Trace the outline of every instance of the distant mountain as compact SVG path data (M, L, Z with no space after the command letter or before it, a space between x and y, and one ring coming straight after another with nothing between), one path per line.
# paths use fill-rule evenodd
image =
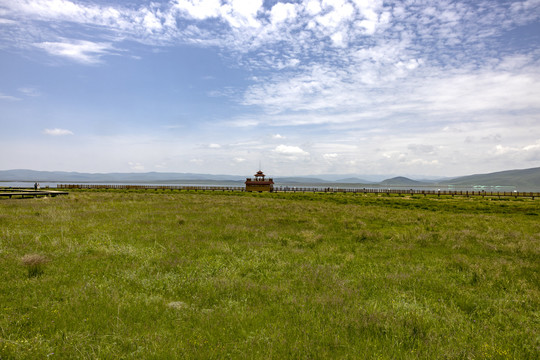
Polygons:
M277 177L279 178L274 178L274 181L278 184L294 184L298 183L307 184L322 184L331 182L329 181L314 177Z
M9 182L29 181L45 182L102 183L159 183L166 184L191 183L242 184L246 177L250 176L200 174L194 173L163 173L159 172L137 173L88 173L70 172L40 171L17 169L19 170L0 170L0 181ZM273 177L277 185L312 184L369 184L383 186L407 186L446 185L469 186L512 186L524 189L540 189L540 167L527 169L503 171L485 174L479 174L449 179L441 179L433 181L420 181L401 176L386 179L378 183L363 178L373 178L367 175L360 178L353 176L332 177L328 175L293 177Z
M540 188L540 167L534 168L516 170L512 170L483 174L479 174L460 177L439 182L439 184L446 185L474 185L497 186L514 186L524 188Z
M339 179L335 181L336 183L353 184L370 184L374 182L362 179L355 177L351 177L349 178Z
M356 173L358 174L320 174L312 176L308 175L304 177L316 177L329 182L346 183L344 182L351 183L355 182L348 182L348 180L353 179L357 179L360 183L364 183L368 184L372 183L376 183L388 178L399 175L397 174L380 174L374 175L366 174L362 174Z
M33 170L5 170L0 172L0 181L21 181L54 182L143 182L161 182L166 183L170 182L207 180L212 181L239 181L246 179L240 176L226 175L194 174L196 173L161 173L157 172L141 173L89 173L67 172L35 171Z
M426 185L427 183L415 180L410 179L405 177L395 177L393 178L387 179L380 182L379 185L386 186L413 186Z

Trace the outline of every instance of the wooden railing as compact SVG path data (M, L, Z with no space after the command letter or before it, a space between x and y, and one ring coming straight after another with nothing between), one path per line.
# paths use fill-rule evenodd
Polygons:
M138 190L177 190L212 191L244 191L245 187L233 186L188 186L180 185L182 186L172 185L171 186L165 185L131 185L87 184L58 184L56 188L63 189L115 189Z
M533 199L540 196L540 192L520 192L516 191L508 192L500 192L486 191L482 190L478 191L448 190L426 190L404 189L365 188L325 188L281 187L274 187L274 192L317 192L340 193L349 193L360 194L364 193L385 194L411 195L452 196L464 196L501 197L527 197Z
M273 192L283 192L304 193L308 192L317 193L342 193L365 194L389 194L408 195L439 196L492 197L510 197L521 198L525 197L534 199L540 196L540 192L522 192L514 191L510 192L476 191L448 190L426 190L404 189L364 188L345 188L323 187L306 187L284 186L274 186ZM245 187L237 186L209 186L163 185L107 185L101 184L97 185L93 184L58 184L57 189L115 189L138 190L169 190L192 191L234 191L241 192L245 191Z

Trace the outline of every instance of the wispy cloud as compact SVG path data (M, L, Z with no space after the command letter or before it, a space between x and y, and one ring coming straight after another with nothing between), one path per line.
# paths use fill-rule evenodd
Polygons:
M53 128L55 129L44 129L43 132L44 134L54 136L60 136L73 135L75 134L71 131L66 129L57 128Z
M13 20L6 19L0 18L0 25L15 25L17 22Z
M376 71L372 73L377 77L373 82L361 80L366 75L361 66L339 71L332 68L323 68L317 65L305 72L289 77L278 74L270 81L254 85L246 91L244 101L245 105L258 105L275 114L293 112L289 116L292 121L277 122L281 124L311 124L346 122L368 118L384 119L392 116L402 118L421 113L427 116L443 115L447 117L456 116L460 119L465 113L480 112L486 114L491 112L540 111L540 103L536 100L540 93L540 65L534 60L516 70L490 64L480 69L458 69L451 71L425 67L421 70L412 69L406 74L382 75ZM302 111L309 113L302 121L298 121ZM276 117L268 119L276 124ZM506 59L502 59L501 64L507 64ZM395 72L401 72L399 68L395 66Z
M40 96L41 94L39 90L33 87L21 87L17 90L21 93L26 96L35 97Z
M84 64L96 64L101 62L101 56L114 54L115 50L111 43L99 43L82 40L68 40L61 42L45 42L33 44L33 45L44 50L50 54L56 56L64 57Z
M19 98L14 96L8 95L1 93L0 94L0 100L9 101L17 101L22 100Z

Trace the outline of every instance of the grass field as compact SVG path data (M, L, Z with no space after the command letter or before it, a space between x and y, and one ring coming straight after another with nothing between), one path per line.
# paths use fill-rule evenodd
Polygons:
M539 359L540 350L540 200L521 199L437 198L333 194L273 194L110 191L76 191L63 198L0 200L0 359L100 358L321 359L333 358L368 359Z

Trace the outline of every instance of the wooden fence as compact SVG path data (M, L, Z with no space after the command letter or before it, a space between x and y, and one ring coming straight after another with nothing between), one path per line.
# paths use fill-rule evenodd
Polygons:
M230 187L224 186L184 186L170 185L172 186L164 185L113 185L97 184L99 185L91 184L58 184L57 187L59 189L115 189L138 190L174 190L197 191L245 191L245 187L231 186Z
M540 192L522 192L514 191L510 192L476 191L448 190L426 190L404 189L364 188L345 188L323 187L305 187L283 186L274 186L273 192L283 192L304 193L308 192L317 193L342 193L365 194L384 194L388 195L392 194L403 195L441 196L490 197L499 197L530 198L534 199L540 196ZM169 186L165 185L112 185L76 184L58 184L57 189L115 189L138 190L168 190L191 191L230 191L241 192L245 191L245 187L235 186L183 186L173 185Z

